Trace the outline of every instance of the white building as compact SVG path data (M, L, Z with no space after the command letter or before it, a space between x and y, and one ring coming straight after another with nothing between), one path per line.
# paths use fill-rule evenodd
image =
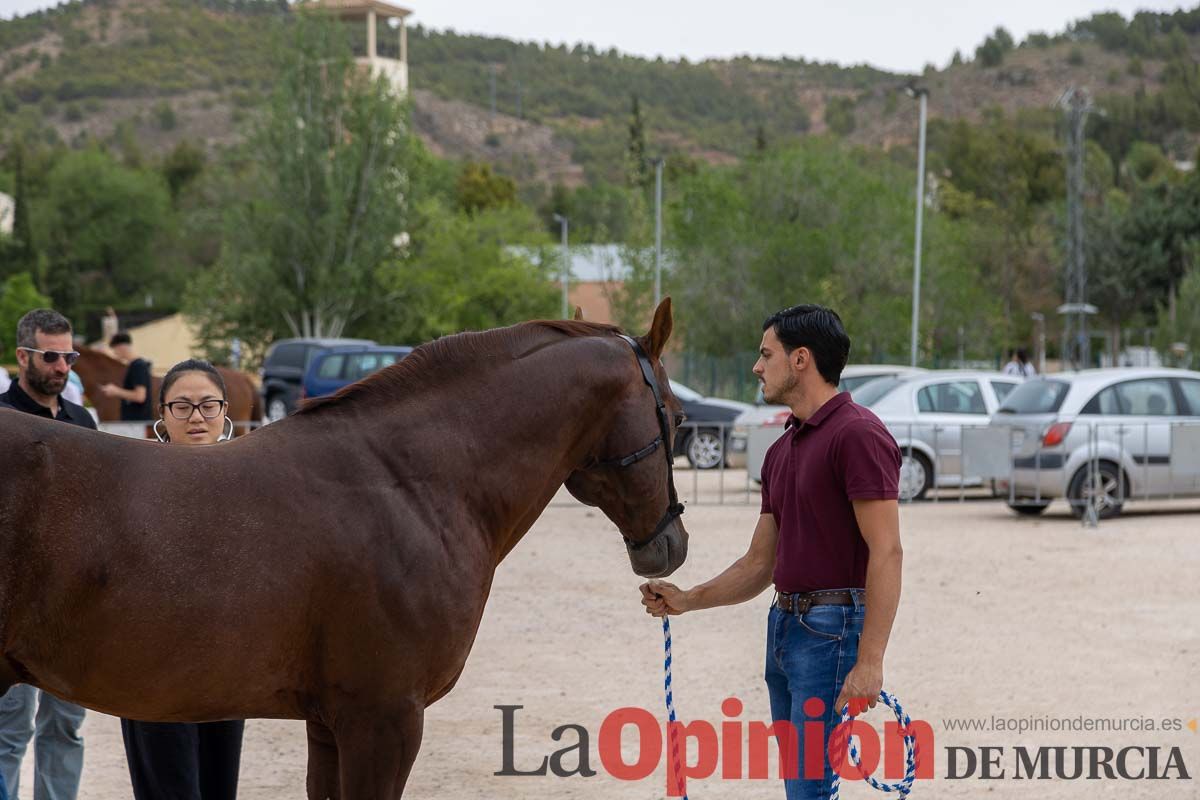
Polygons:
M356 62L370 70L372 75L386 77L398 95L406 95L408 88L407 36L405 19L412 14L411 10L380 0L315 0L305 5L329 12L345 23L365 26L365 39L356 34L352 37Z

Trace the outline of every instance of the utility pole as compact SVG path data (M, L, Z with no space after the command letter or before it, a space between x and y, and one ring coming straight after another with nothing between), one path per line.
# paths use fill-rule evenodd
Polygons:
M918 346L920 299L920 290L923 220L926 135L928 89L910 83L904 90L911 97L919 100L919 132L914 259L910 344L910 365L916 368L918 361Z
M567 216L556 213L552 216L560 224L561 236L561 252L562 256L561 275L562 299L562 318L570 319L568 294L569 290L570 260L568 242L568 228L569 224Z
M1062 346L1064 359L1074 370L1090 367L1090 341L1088 329L1088 316L1098 313L1096 307L1087 302L1087 272L1085 256L1084 205L1085 181L1084 163L1085 141L1084 135L1087 117L1094 109L1090 96L1085 89L1070 87L1058 101L1066 116L1067 202L1067 256L1064 304L1057 309L1063 320Z
M656 175L655 234L655 271L654 294L654 306L657 307L661 301L662 293L662 258L663 254L662 241L662 204L664 157L657 157L651 162L655 165Z

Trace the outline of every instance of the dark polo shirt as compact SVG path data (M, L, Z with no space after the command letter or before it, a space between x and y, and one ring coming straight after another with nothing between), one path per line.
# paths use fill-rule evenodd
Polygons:
M769 448L762 469L762 514L773 514L779 530L774 579L776 590L789 593L865 586L869 551L854 514L853 499L897 499L901 455L896 442L882 422L869 410L852 402L848 392L840 392L802 423L791 416L786 433Z
M6 393L0 395L0 407L6 407L32 414L48 419L54 419L94 430L98 427L93 418L83 407L66 400L60 396L58 400L59 407L57 416L52 415L50 409L33 400L20 386L18 381L14 380Z

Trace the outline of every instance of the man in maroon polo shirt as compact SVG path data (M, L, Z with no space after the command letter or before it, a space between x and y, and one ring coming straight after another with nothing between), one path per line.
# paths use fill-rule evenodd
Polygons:
M642 585L642 600L649 613L659 616L745 602L775 583L777 595L767 621L766 676L773 719L791 721L798 735L800 777L784 779L787 800L827 800L833 771L826 758L823 772L805 768L805 722L824 719L822 752L848 701L854 710L875 705L883 683L883 659L900 595L902 558L897 503L901 455L895 441L878 418L836 389L851 343L836 312L816 305L800 305L778 312L765 321L759 359L754 367L767 402L787 404L794 413L783 436L769 449L762 468L762 510L747 553L714 579L686 590L658 579Z

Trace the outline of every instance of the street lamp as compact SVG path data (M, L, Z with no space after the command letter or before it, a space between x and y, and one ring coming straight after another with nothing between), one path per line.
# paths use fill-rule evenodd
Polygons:
M562 315L564 319L570 318L568 297L569 275L569 268L568 229L569 225L567 216L553 213L554 220L560 224L561 234L561 255L562 259L561 272L562 300Z
M912 367L917 367L921 261L924 188L927 108L928 89L909 83L904 90L909 97L919 100L919 130L916 211L916 229L915 240L911 331L910 348L910 362Z
M656 173L656 199L655 222L655 267L654 304L656 309L661 300L662 291L661 282L662 260L662 206L663 172L665 157L652 158Z

